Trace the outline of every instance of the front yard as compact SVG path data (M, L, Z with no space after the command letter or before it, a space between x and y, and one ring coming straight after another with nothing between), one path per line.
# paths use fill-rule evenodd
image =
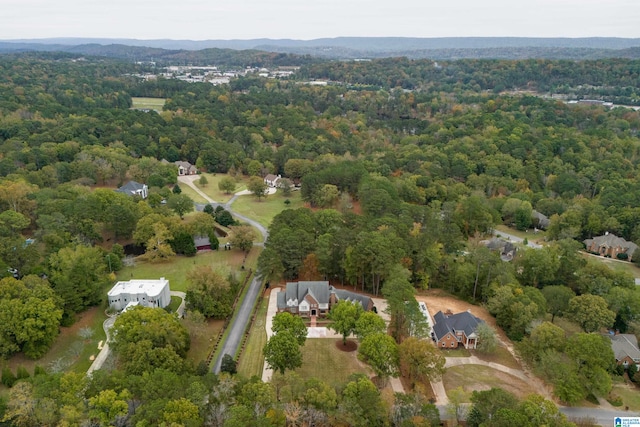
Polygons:
M325 382L334 387L345 383L350 375L354 373L362 373L370 376L370 369L364 364L357 359L357 351L349 352L343 352L336 347L337 339L319 338L314 339L307 339L302 351L303 355L303 362L302 367L294 371L304 379L313 378L317 378Z

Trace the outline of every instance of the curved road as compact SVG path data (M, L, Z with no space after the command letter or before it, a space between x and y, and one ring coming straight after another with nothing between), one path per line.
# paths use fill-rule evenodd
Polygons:
M236 311L230 325L228 334L226 339L223 343L218 356L214 364L213 369L213 373L219 373L220 371L222 357L227 353L234 357L239 349L241 341L252 312L253 308L262 288L262 278L258 272L256 272L247 292L239 307ZM228 202L222 206L234 215L234 216L258 229L263 237L263 241L266 242L268 235L267 229L261 224L244 216L237 214L230 209L230 206L237 196L235 196ZM193 182L197 176L183 176L179 177L179 181L189 186L211 204L215 206L220 205L195 186Z

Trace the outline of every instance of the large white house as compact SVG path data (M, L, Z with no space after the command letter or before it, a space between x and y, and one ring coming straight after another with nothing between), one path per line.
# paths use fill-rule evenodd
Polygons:
M171 301L169 281L163 277L158 280L148 279L140 280L118 281L108 293L108 298L110 307L116 310L123 310L128 304L133 303L147 307L158 307L163 308L169 305Z

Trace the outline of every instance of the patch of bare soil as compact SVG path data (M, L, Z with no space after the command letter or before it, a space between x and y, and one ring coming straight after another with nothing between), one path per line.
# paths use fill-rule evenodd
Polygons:
M352 340L347 340L345 345L341 339L336 341L335 340L335 345L338 350L345 352L351 352L356 351L358 346L356 342Z

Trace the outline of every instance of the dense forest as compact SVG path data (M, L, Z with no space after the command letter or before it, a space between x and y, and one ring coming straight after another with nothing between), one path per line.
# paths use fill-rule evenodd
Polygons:
M176 169L164 161L188 160L202 171L259 176L281 174L297 185L308 208L286 210L276 217L258 264L266 280L326 279L377 295L392 295L392 286L414 290L441 288L471 302L485 304L511 339L519 342L521 353L555 389L557 399L574 404L590 394L601 395L611 389L612 357L604 350L598 360L581 361L572 356L588 347L600 349L603 341L589 333L607 328L634 332L640 311L640 295L629 272L611 270L582 256L583 240L609 232L640 244L640 112L630 109L568 103L536 96L543 93L564 93L633 105L639 103L640 61L617 59L592 61L508 60L414 61L402 58L357 62L322 62L303 64L298 74L282 80L248 76L220 86L166 79L142 81L133 76L141 66L112 59L82 58L66 53L5 55L0 58L0 270L0 319L6 327L0 334L0 355L7 357L19 352L34 360L46 353L60 326L74 323L76 314L102 302L101 294L122 259L122 243L133 241L146 247L148 259L192 253L180 243L196 235L213 234L215 213L198 213L189 223L180 221L193 202L169 188L176 183ZM183 360L189 344L181 325L161 317L144 320L158 323L165 332L142 346L152 358L125 341L115 346L121 355L119 368L87 379L43 372L12 387L10 401L1 400L7 425L78 425L87 418L104 425L203 425L285 425L286 403L303 409L316 425L406 425L408 419L419 415L426 425L437 422L433 407L424 401L396 398L394 406L379 405L380 393L367 378L352 378L340 391L308 379L307 391L317 389L315 400L300 390L289 390L287 399L275 399L275 386L252 380L216 376ZM528 231L544 227L547 244L541 249L520 248L512 262L504 262L482 243L500 223ZM552 323L540 323L546 314L569 318L583 329L570 340L544 341L563 333ZM150 198L140 201L112 190L131 179L150 185ZM167 98L161 112L131 110L133 96ZM228 306L206 313L223 319L230 314ZM312 78L332 81L325 86L303 84ZM29 413L19 411L23 399L35 405ZM536 212L550 218L549 225L542 225ZM397 341L405 338L400 326L393 333ZM43 322L20 322L36 316ZM234 299L225 293L219 301Z

